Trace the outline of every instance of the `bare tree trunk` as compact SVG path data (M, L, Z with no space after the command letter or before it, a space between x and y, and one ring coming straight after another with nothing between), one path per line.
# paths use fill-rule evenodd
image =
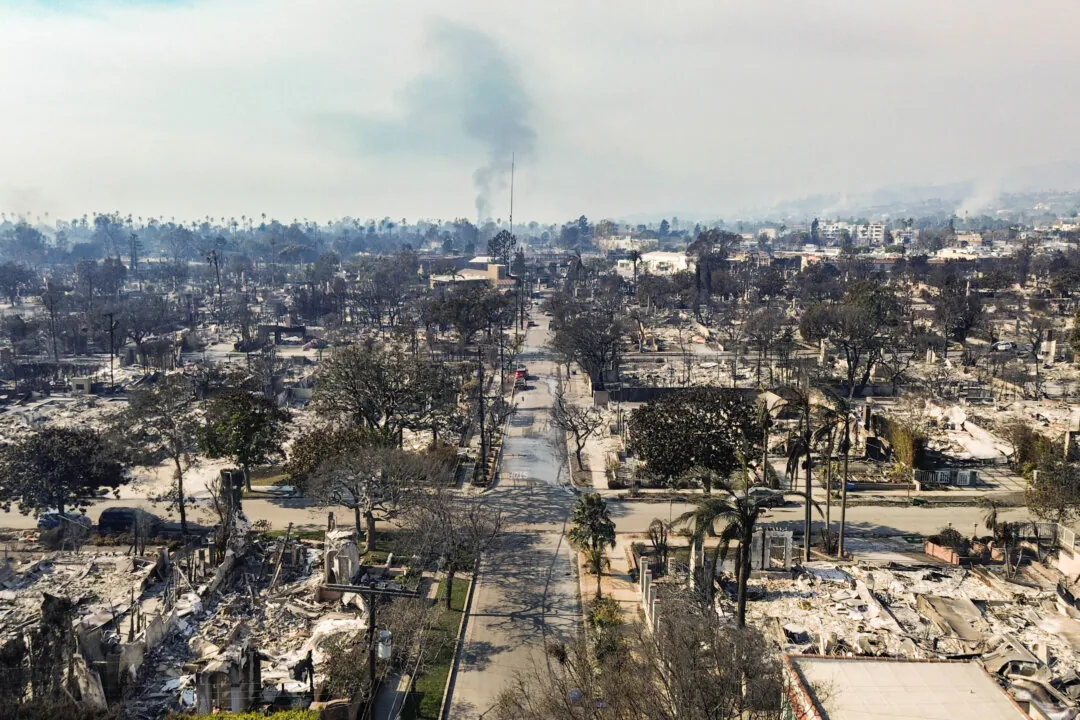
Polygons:
M183 481L183 471L181 461L179 457L174 457L175 467L175 474L177 485L177 493L182 536L186 539L188 532L186 516L186 506Z
M812 515L811 516L812 504L812 450L810 440L810 421L809 416L806 419L807 424L806 447L805 491L806 495L805 504L804 529L804 561L809 562L811 557Z
M370 510L366 510L364 514L365 524L366 525L365 532L367 543L367 551L370 552L374 550L375 546L375 520L374 513Z
M840 525L838 541L838 557L843 559L845 538L846 520L847 494L850 448L850 416L846 407L845 409L844 469L843 478L843 484L841 496L841 508Z
M445 607L446 610L451 610L452 608L451 602L455 572L455 567L451 564L447 567L446 578L446 584Z

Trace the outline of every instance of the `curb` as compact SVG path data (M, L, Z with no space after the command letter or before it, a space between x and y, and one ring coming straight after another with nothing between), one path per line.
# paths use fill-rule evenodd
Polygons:
M454 655L444 688L443 697L438 716L439 720L448 720L451 707L452 693L457 674L464 642L464 634L466 629L475 587L478 581L480 561L478 560L474 569L467 592L459 625Z

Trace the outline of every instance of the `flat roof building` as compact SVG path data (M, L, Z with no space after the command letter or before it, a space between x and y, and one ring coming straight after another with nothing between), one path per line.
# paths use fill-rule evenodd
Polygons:
M884 658L856 658L786 655L784 660L789 679L787 691L788 710L785 717L794 720L870 720L875 717L893 720L1032 720L976 661L904 660Z

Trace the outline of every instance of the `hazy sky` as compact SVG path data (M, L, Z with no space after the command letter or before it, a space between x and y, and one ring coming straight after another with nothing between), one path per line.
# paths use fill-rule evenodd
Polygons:
M110 210L188 218L240 214L323 219L342 216L428 218L475 217L478 193L488 199L492 215L506 217L505 171L511 151L518 154L515 217L546 220L679 211L718 215L820 192L858 192L894 184L980 179L990 187L1015 167L1080 161L1080 45L1076 41L1080 4L1073 0L777 0L666 2L639 0L539 1L423 0L0 0L0 209L66 216Z

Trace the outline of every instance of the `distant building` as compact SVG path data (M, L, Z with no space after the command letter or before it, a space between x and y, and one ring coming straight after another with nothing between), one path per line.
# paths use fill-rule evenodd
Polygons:
M955 237L954 246L961 248L974 248L982 246L982 237L981 233L975 232L958 232Z
M845 222L821 222L819 225L819 234L822 239L831 242L838 242L843 231L847 231L850 235L852 231L852 225Z
M623 251L628 252L633 251L642 252L646 252L654 250L658 247L658 240L653 238L639 238L628 236L607 236L598 238L596 241L598 248L605 251Z
M911 228L896 228L892 232L894 243L904 245L912 245L917 241L918 235L918 231Z
M465 284L488 285L495 288L500 288L516 286L518 278L507 275L507 269L505 265L493 263L488 263L484 269L479 269L470 266L450 273L434 275L430 276L430 285L432 289L442 286ZM473 260L470 265L477 260Z
M917 661L903 659L806 656L784 656L785 671L788 676L785 688L787 706L783 717L795 720L864 720L886 716L892 720L1032 720L1030 716L996 683L981 665L974 661L929 660Z
M683 253L662 251L655 251L642 254L638 266L638 274L671 275L684 270L692 270L695 266L693 258ZM619 259L616 270L620 275L629 276L633 274L633 263L626 259Z
M884 243L886 229L884 223L868 223L857 227L856 231L853 235L853 242L858 245L867 247L880 245Z

